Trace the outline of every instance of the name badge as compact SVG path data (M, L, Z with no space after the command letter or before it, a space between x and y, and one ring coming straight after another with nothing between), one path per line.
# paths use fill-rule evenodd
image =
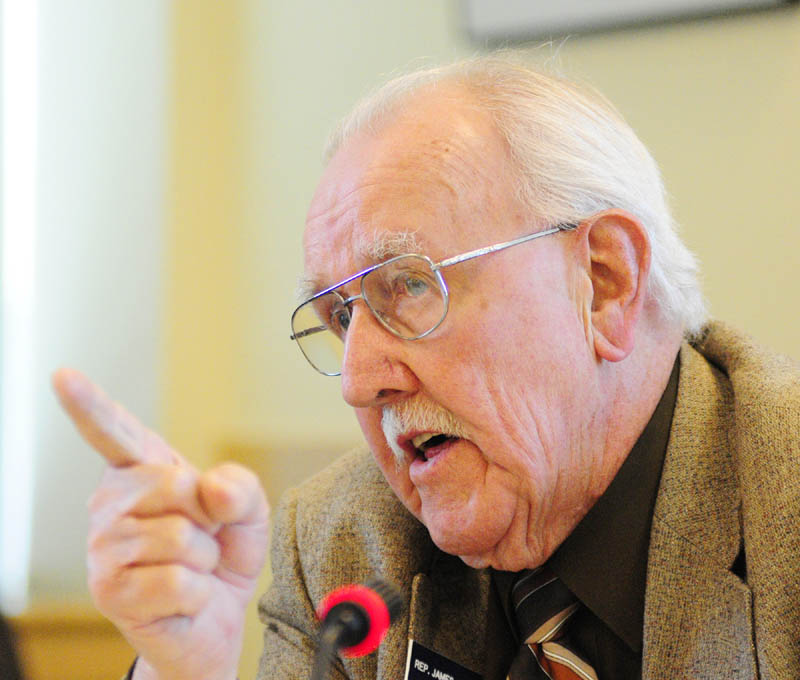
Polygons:
M405 680L481 680L481 676L459 664L427 648L410 638L409 643L405 675Z

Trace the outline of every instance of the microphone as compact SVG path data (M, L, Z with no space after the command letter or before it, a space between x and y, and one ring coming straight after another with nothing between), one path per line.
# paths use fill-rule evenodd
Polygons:
M341 651L342 655L351 658L369 654L379 646L390 626L403 610L402 594L396 586L384 580L375 578L363 585L357 584L341 587L328 594L317 608L317 617L322 623L319 638L319 645L312 680L323 680L327 668L336 652Z

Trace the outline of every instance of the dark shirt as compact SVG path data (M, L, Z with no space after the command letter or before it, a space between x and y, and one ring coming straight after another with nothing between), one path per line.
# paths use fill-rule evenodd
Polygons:
M606 491L548 561L547 565L577 597L582 605L570 621L569 631L571 639L580 649L585 659L593 665L600 680L640 679L643 639L644 604L650 528L677 395L679 362L677 358L667 387L649 422ZM510 591L517 573L492 571L493 585L506 616L505 623L519 644L510 604Z

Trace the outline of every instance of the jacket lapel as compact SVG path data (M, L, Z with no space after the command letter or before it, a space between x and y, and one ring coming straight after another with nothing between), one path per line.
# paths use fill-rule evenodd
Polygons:
M643 662L643 678L650 680L684 677L756 678L757 673L752 625L752 600L749 588L730 570L741 545L739 520L740 504L730 442L733 408L731 388L725 376L713 368L692 348L685 345L681 352L681 368L676 406L652 526L648 563Z
M487 653L486 645L487 615L490 587L490 578L487 571L478 571L468 568L457 558L439 553L431 570L427 573L418 573L413 580L409 616L408 637L443 656L479 674L483 671Z
M480 675L486 660L487 615L491 585L488 570L472 570L458 558L444 553L435 548L424 526L412 518L392 495L391 499L397 506L393 514L395 522L391 536L392 545L382 549L383 563L376 571L397 584L407 584L411 574L409 606L390 629L376 656L371 655L347 662L354 677L368 677L380 680L401 680L404 676L410 638Z

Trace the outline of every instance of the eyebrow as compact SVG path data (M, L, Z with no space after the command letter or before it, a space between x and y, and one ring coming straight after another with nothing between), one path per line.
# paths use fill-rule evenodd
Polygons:
M376 263L390 259L396 256L422 252L422 247L414 231L407 230L403 231L375 234L370 237L365 236L356 240L354 247L357 259ZM298 278L296 294L299 301L307 300L318 292L327 288L331 285L325 284L314 278L303 275Z
M298 301L304 301L312 297L317 290L322 290L314 279L309 278L302 274L298 279L296 287L296 292L295 294Z
M377 262L390 259L395 256L422 252L422 247L414 231L404 231L375 234L372 239L364 239L356 245L356 252L365 259Z

